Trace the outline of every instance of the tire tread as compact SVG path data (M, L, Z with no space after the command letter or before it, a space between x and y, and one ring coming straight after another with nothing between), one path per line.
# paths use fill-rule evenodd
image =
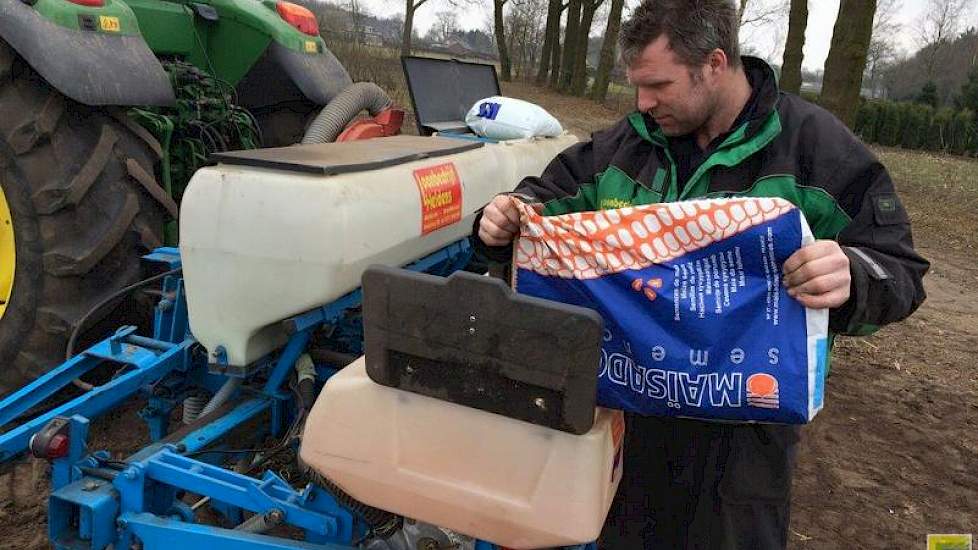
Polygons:
M13 294L0 323L0 397L63 361L68 337L85 313L107 296L140 278L140 257L162 242L163 226L169 215L157 194L162 190L153 174L162 153L158 142L125 116L124 112L79 104L61 95L36 74L7 44L0 39L0 181L14 217L17 262ZM110 329L109 321L137 322L121 312L132 308L122 307L105 314L104 329ZM95 315L92 321L98 323L103 315Z

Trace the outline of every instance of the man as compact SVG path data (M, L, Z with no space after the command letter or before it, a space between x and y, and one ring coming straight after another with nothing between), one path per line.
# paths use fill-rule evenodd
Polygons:
M723 196L778 196L791 201L803 211L818 241L793 254L784 265L787 291L808 308L830 308L830 330L839 334L868 334L884 324L904 319L924 301L922 278L929 264L913 250L909 221L883 165L835 116L793 95L780 93L773 70L761 60L738 55L736 8L726 0L645 0L623 26L619 42L628 77L637 90L637 111L611 128L561 153L540 176L523 179L514 192L494 198L476 222L476 247L492 260L507 261L519 226L514 199L538 203L545 214L615 208L629 205ZM791 480L799 429L792 426L717 423L632 415L628 418L623 479L600 541L602 549L765 549L786 547Z

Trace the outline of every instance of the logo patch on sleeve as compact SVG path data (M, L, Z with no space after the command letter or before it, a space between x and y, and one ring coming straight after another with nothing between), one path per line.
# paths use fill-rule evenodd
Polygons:
M897 208L897 198L893 195L882 195L877 197L877 206L880 211L886 213L895 212Z

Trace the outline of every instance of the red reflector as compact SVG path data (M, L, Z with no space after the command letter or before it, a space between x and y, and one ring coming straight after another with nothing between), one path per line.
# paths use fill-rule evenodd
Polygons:
M67 456L69 448L69 440L67 436L62 434L57 434L51 438L45 453L45 458L50 459L60 458L66 456Z
M104 7L104 0L67 0L70 2L79 5L90 7Z
M319 36L318 25L315 15L308 8L284 1L279 1L276 6L278 12L281 18L304 34L315 36Z

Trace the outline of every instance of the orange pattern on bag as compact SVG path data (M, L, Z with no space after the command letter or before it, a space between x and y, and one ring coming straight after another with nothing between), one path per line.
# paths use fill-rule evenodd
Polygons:
M540 274L568 279L593 279L609 274L639 269L674 259L778 217L794 209L794 205L781 198L750 198L700 200L663 204L654 204L610 210L543 216L528 205L517 202L521 218L521 232L514 248L514 263L516 267L534 271Z

